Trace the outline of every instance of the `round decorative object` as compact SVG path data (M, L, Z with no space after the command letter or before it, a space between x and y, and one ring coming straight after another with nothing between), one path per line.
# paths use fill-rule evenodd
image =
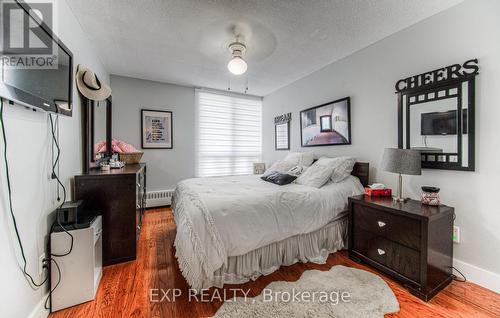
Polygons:
M434 206L436 206L440 205L440 198L438 193L440 189L435 187L423 186L422 189L421 200L422 204Z

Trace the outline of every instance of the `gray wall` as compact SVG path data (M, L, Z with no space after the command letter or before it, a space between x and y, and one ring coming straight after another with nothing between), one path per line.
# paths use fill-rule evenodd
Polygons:
M194 88L111 75L111 86L113 93L113 138L120 139L132 144L138 149L144 151L143 161L148 164L147 179L148 191L174 189L177 182L194 176L195 168L195 105ZM173 149L141 149L141 109L166 110L173 112Z
M58 206L56 181L50 179L51 161L51 145L50 126L47 113L39 111L34 112L23 107L7 105L5 111L5 123L8 141L8 155L10 166L14 209L21 238L24 245L28 266L28 272L34 276L36 281L42 281L38 274L38 256L45 253L47 234L52 220L48 215ZM34 290L29 286L20 269L21 259L8 210L5 173L2 157L0 173L0 248L2 252L0 278L3 286L0 290L0 317L43 317L49 313L42 308L47 292L47 286ZM54 1L57 24L53 27L55 32L74 54L74 72L78 63L84 64L94 70L103 82L109 83L109 76L92 48L91 44L65 1ZM81 173L82 166L81 121L80 99L74 85L73 104L73 117L60 116L60 144L62 152L60 160L60 176L68 191L68 200L72 199L71 182L74 175ZM0 152L4 153L1 145Z
M500 144L498 122L500 118L500 42L498 38L500 31L500 2L494 0L468 1L421 22L324 68L265 97L263 111L264 158L268 164L285 156L285 152L275 151L273 143L273 116L292 111L291 136L291 150L313 150L316 155L352 155L371 164L372 181L383 182L394 188L397 180L395 175L379 171L383 148L397 146L397 100L394 87L397 80L454 63L461 63L471 58L479 58L480 74L477 80L476 113L476 172L425 170L422 176L406 178L407 194L414 198L419 198L421 184L439 186L443 203L456 207L456 223L462 229L462 243L455 245L455 266L464 270L472 280L500 291L500 215L497 202L498 190ZM299 111L306 108L351 95L352 127L352 145L306 148L300 147Z

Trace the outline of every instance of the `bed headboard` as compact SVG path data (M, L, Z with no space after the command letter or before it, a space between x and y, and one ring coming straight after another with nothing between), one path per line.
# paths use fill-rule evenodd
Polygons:
M351 173L351 175L358 177L361 182L363 186L367 186L369 182L369 163L357 162L356 162Z

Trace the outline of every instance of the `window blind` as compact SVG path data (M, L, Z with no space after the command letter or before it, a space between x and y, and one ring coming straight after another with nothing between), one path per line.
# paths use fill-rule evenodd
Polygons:
M255 98L250 98L220 93L221 94L197 90L198 134L197 153L197 173L198 177L215 176L242 175L253 173L253 163L261 160L262 145L261 136L261 124L262 100Z

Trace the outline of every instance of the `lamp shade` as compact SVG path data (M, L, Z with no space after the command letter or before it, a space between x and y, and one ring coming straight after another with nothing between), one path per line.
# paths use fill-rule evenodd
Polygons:
M415 150L408 149L386 148L384 151L382 162L382 169L389 172L398 173L408 175L421 175L421 156L419 151Z

